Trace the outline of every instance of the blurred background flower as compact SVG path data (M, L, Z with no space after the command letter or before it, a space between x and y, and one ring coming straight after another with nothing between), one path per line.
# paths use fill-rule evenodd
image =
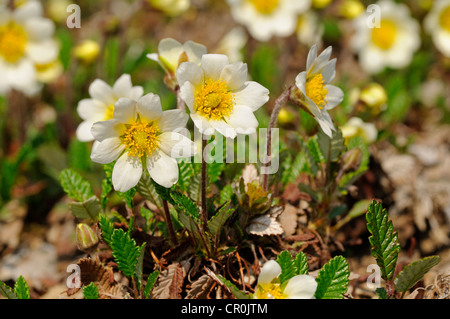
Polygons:
M431 10L425 19L424 24L426 30L432 37L434 43L438 50L447 57L450 57L450 0L435 0Z

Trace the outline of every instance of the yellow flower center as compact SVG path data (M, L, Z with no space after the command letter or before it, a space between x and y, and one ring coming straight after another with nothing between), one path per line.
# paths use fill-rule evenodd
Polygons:
M393 44L396 38L397 32L397 27L394 21L386 20L381 20L379 28L375 27L373 28L371 36L372 36L372 42L377 46L383 50L388 50Z
M0 54L7 62L14 63L24 56L25 52L25 48L27 41L27 37L26 33L23 28L19 25L11 21L4 25L0 26Z
M306 95L321 109L323 108L328 101L327 95L328 91L324 83L324 80L322 74L318 74L309 79L306 83Z
M220 120L230 115L233 109L233 95L228 89L226 83L222 80L214 81L210 80L206 80L200 89L198 89L195 95L195 108L196 112L205 117L209 119L216 120Z
M260 284L258 285L257 294L257 298L260 299L269 299L272 297L275 299L287 299L287 295L283 293L281 289L280 284L274 283L270 283L268 284Z
M105 122L107 120L113 119L114 117L114 113L115 107L114 103L112 104L107 106L107 107L104 118Z
M141 157L145 155L151 155L153 151L157 148L158 144L158 136L157 138L159 132L158 128L155 124L149 123L135 122L128 127L125 131L122 137L123 142L128 150L130 156L137 156Z
M256 10L263 14L269 14L273 12L277 7L279 3L279 0L249 0L252 5L256 8Z
M440 23L441 27L450 32L450 6L447 6L442 12L440 16Z

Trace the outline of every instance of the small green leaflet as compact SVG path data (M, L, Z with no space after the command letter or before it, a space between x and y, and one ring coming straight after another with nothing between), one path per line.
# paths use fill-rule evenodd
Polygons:
M14 286L14 293L17 295L18 299L30 299L30 290L28 285L23 276L19 276Z
M147 280L146 285L144 289L144 298L147 299L148 299L155 284L160 272L158 270L154 270L148 277Z
M323 267L319 272L316 280L318 284L315 294L316 299L343 299L344 295L347 291L349 282L349 278L350 274L349 267L347 262L343 256L336 256L327 263Z
M18 297L16 293L8 286L3 282L0 281L0 293L5 297L9 299L18 299Z
M82 219L86 219L97 220L98 215L102 212L102 207L99 199L95 195L82 202L73 202L68 204L71 210L73 215L77 218Z
M282 284L286 282L293 277L297 275L303 275L308 274L308 270L309 268L307 259L306 255L302 252L298 252L294 259L289 251L285 250L280 253L277 257L277 262L280 266L282 271L280 277L280 283Z
M129 233L124 231L123 229L115 229L112 235L111 242L111 247L113 251L113 255L118 266L125 276L130 277L134 276L136 271L136 266L143 247L137 246L135 240L131 238Z
M441 260L439 256L430 256L414 262L404 267L402 271L395 277L394 281L395 289L399 292L403 293L407 291L413 287L417 282L421 280L426 273L433 267L438 264Z
M60 182L62 187L69 197L79 202L83 202L94 196L94 194L89 183L78 173L71 169L66 169L60 172Z
M99 295L97 286L93 283L95 282L91 282L90 284L84 287L83 288L83 295L85 299L99 299Z

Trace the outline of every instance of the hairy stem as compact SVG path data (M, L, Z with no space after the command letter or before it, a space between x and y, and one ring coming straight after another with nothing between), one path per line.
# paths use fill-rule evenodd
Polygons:
M169 233L170 240L171 242L174 246L178 245L178 241L174 230L173 225L171 218L167 200L163 199L162 202L163 204L165 217Z
M286 104L289 99L291 94L292 86L290 86L275 100L274 107L271 114L268 130L266 149L266 160L265 167L269 167L271 164L271 160L272 134L272 130L276 125L277 119L282 107ZM266 192L268 189L268 174L264 174L263 179L263 188Z
M206 192L207 186L206 188L207 178L207 165L205 156L204 152L206 148L207 142L208 141L202 137L202 152L201 157L202 155L201 174L201 205L203 226L205 230L207 223L208 219L207 212Z

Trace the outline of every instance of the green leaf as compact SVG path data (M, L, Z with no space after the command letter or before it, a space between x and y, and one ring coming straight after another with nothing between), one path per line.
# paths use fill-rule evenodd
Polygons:
M61 185L64 190L68 195L68 196L77 201L82 202L91 198L94 194L89 183L78 173L71 169L66 169L60 172L60 181Z
M413 287L417 282L421 280L426 273L433 267L438 264L441 260L439 256L430 256L414 262L404 267L402 271L395 277L394 281L395 289L399 292L403 293L407 291Z
M292 256L290 252L286 250L283 250L277 257L277 263L280 265L281 269L280 280L280 284L282 284L290 279L295 276L297 271L296 266L296 265L293 260Z
M183 194L175 191L171 193L171 202L177 207L179 211L184 211L189 216L193 218L196 222L200 223L199 214L199 209L197 205L190 198Z
M129 208L133 208L133 199L136 192L136 188L134 187L129 190L125 192L117 192L119 196L123 198L128 206Z
M386 299L388 298L386 289L383 287L379 287L381 288L377 288L376 290L377 296L378 294L379 299Z
M388 218L388 212L382 207L381 203L374 201L368 206L368 212L366 213L367 227L372 236L368 237L372 248L371 251L372 255L376 260L379 267L382 273L382 278L388 282L392 279L395 269L399 253L401 248L398 242L398 234L394 230L393 224Z
M144 289L144 295L145 299L148 299L155 284L160 272L157 270L155 270L148 276L145 288Z
M95 195L82 202L75 202L69 203L69 208L71 209L72 213L76 218L83 219L91 219L96 221L98 216L101 211L102 213L102 207L99 199Z
M324 163L326 162L326 158L324 154L323 154L319 145L317 136L312 137L307 143L307 147L309 151L311 156L315 163Z
M350 139L347 143L348 151L355 148L359 148L362 152L361 161L358 168L343 175L339 182L340 187L347 187L352 184L361 176L367 171L369 167L370 157L370 153L367 145L362 137L357 136Z
M329 161L334 162L338 160L340 155L346 148L345 144L344 139L340 130L333 131L332 139L321 130L317 134L317 138L318 144L323 155L325 159L329 158Z
M220 163L212 162L207 165L207 173L208 179L211 184L216 182L217 181L224 170L225 168L225 163Z
M113 253L113 257L114 257L119 269L123 272L124 276L131 277L135 274L136 268L136 264L138 263L138 259L141 254L142 247L137 246L135 240L131 238L129 233L124 231L123 229L115 229L112 235L111 246Z
M316 280L318 285L314 296L318 299L343 299L348 287L350 273L348 264L344 257L340 256L336 256L327 263L323 267L319 272Z
M5 298L12 299L18 299L18 297L16 293L8 286L3 282L0 281L0 292Z
M95 282L91 282L90 284L84 287L83 288L83 295L85 299L99 299L99 295L97 286L93 283Z
M219 202L221 205L226 203L226 202L230 200L233 195L233 189L230 184L226 184L220 191L220 198Z
M215 274L216 278L218 278L223 285L227 287L232 294L238 299L250 299L250 297L245 293L238 288L231 282L222 276L218 274Z
M307 275L309 272L309 267L307 257L302 251L298 252L294 260L294 264L296 269L296 275Z
M191 178L194 176L195 172L192 163L185 161L181 161L178 166L179 168L179 178L177 184L178 185L180 190L184 192L188 190L189 188Z
M216 235L220 233L220 231L230 216L234 213L234 209L230 208L228 208L228 205L223 205L218 211L212 218L208 221L207 226L212 235Z
M112 192L113 188L112 181L112 171L114 166L114 162L111 162L113 163L103 165L105 176L101 183L102 190L100 200L101 200L102 208L106 208L106 205L108 201L108 195Z
M19 276L15 284L14 289L14 293L17 295L18 299L30 299L30 290L28 285L23 276Z
M151 202L157 206L160 211L163 211L161 210L162 204L161 199L158 194L153 184L150 176L146 173L144 173L141 178L136 187L137 192L141 195L147 200Z
M137 278L138 289L140 289L142 285L143 273L143 264L144 260L145 248L146 243L144 242L141 247L140 249L141 251L139 256L138 261L136 265L135 274L136 280Z

